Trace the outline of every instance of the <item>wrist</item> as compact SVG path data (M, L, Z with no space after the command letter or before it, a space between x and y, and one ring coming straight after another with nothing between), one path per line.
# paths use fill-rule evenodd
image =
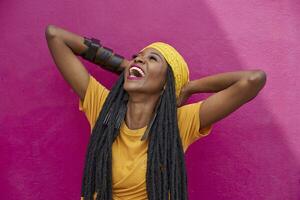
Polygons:
M128 60L124 58L121 63L120 66L120 67L124 69L129 65L129 61Z

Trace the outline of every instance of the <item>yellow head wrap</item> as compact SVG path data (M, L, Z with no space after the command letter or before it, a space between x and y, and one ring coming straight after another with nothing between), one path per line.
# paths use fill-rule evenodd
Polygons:
M177 99L179 95L182 87L189 81L189 70L187 64L184 59L178 52L175 48L170 45L163 42L155 42L145 47L140 51L142 51L147 48L151 47L157 50L163 55L165 59L169 64L172 69L174 75L175 81L175 85L176 97Z

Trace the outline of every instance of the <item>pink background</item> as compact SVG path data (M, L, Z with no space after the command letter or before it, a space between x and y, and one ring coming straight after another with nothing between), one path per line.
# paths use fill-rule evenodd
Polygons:
M204 199L211 200L300 200L300 139L299 126L300 118L299 99L300 29L300 4L298 0L262 0L240 1L233 0L179 1L170 0L158 1L90 1L75 1L43 0L37 1L1 0L0 7L1 44L0 49L0 92L1 96L0 113L0 185L1 199L18 200L53 199L79 199L84 159L89 137L89 125L83 113L78 110L78 98L56 68L47 46L44 34L46 25L53 24L78 34L99 38L104 45L129 58L132 54L151 42L162 40L174 46L184 57L189 65L192 79L222 72L251 69L263 69L267 74L267 84L254 100L246 104L231 115L215 124L212 134L195 142L186 153L188 173L189 195L192 200ZM110 88L117 77L88 62L83 61L89 72L95 76L101 83ZM199 94L192 97L189 102L199 101L211 94Z

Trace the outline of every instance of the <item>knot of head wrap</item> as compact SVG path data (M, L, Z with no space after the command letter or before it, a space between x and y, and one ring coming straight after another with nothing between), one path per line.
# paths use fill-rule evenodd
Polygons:
M140 51L142 51L145 49L150 47L155 49L159 51L164 57L170 66L173 72L175 80L175 86L176 98L178 98L181 90L184 85L189 81L189 71L188 66L185 60L184 59L175 48L168 44L163 42L155 42L145 47Z

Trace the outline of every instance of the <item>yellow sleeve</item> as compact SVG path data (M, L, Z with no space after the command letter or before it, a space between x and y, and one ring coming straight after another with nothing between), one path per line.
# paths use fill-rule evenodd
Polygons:
M199 116L201 105L203 101L201 101L194 103L190 104L177 108L178 123L178 127L179 129L183 147L185 152L189 146L190 145L198 139L208 135L211 131L212 129L212 125L206 127L202 127L201 131L200 129L199 131L200 125L200 114Z
M91 132L93 128L100 112L107 96L108 96L109 92L110 91L101 84L90 74L89 75L89 81L88 85L83 102L82 102L80 98L79 99L79 110L85 113L85 115L90 125L91 130Z

